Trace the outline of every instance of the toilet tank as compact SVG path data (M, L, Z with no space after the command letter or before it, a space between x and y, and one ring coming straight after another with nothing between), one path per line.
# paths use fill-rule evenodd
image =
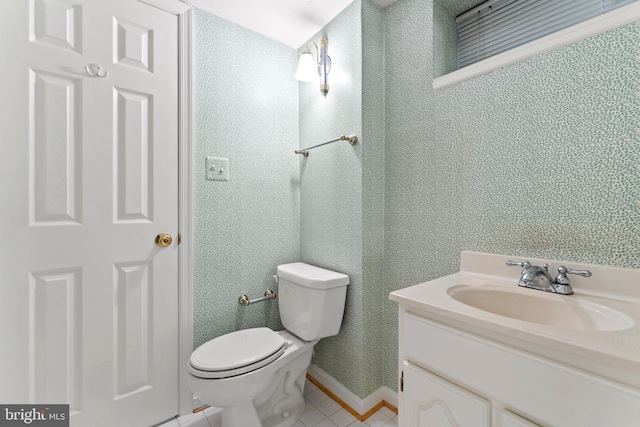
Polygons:
M346 292L349 279L347 275L300 262L281 265L277 266L279 309L282 323L286 329L302 339L309 341L335 335L339 332L343 317L346 297Z

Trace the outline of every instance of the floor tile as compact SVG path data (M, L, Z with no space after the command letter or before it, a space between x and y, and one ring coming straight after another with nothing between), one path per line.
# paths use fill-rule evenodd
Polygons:
M323 402L324 401L329 398L329 396L321 390L319 389L318 389L306 395L306 399L312 404L316 406Z
M314 426L315 427L336 427L336 426L330 419L326 418L324 420Z
M325 415L329 417L333 414L340 410L342 408L340 404L337 403L337 402L330 398L328 398L316 406L317 409Z
M377 411L368 418L365 421L366 424L371 427L382 427L392 418L379 411Z
M156 427L178 427L180 426L178 421L177 418L174 418L162 424L157 425Z
M357 419L349 412L343 408L329 417L338 427L347 427Z
M217 427L222 424L221 423L221 411L219 408L215 408L209 407L203 411L206 418L209 423L212 427Z
M306 380L310 385L308 391L305 387L305 407L292 427L398 427L398 415L384 406L362 423L320 389ZM219 408L208 408L202 411L170 420L156 427L221 427L221 413Z
M318 387L308 379L305 379L304 393L305 395L314 391L318 389Z
M211 427L205 416L203 411L195 413L191 414L178 418L178 420L180 427Z
M305 398L305 406L302 410L301 413L307 411L309 409L314 407L314 405Z
M383 427L398 427L398 425L397 421L392 419L386 423L385 423Z
M313 427L321 421L327 417L318 410L315 407L310 409L299 415L298 419L307 427Z
M390 418L393 418L397 414L390 409L384 406L377 411L385 415Z

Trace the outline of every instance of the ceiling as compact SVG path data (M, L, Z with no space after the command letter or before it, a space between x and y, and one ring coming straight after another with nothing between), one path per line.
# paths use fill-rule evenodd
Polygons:
M281 42L294 48L298 48L308 40L350 4L354 0L211 0L181 0L187 3L208 11L218 16L233 22ZM384 8L396 0L373 0Z

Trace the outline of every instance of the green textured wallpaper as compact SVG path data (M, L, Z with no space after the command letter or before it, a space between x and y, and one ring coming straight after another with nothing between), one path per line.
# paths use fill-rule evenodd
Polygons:
M443 16L433 12L431 0L400 0L385 9L386 98L385 205L385 293L457 271L461 250L468 250L640 268L640 22L628 25L436 92L431 89L433 62L432 54L416 55L405 46L433 43L432 16ZM396 384L396 354L385 346L385 385ZM395 307L385 311L385 330L392 331L397 322ZM398 338L389 331L385 339L390 343Z
M355 393L362 395L364 387L362 379L366 368L363 336L362 203L362 151L365 143L362 137L362 92L361 83L362 67L360 1L356 0L311 39L317 42L322 37L328 38L332 67L329 76L330 90L326 97L321 96L318 83L300 83L300 147L311 146L343 135L357 134L361 142L354 146L342 141L312 150L309 157L300 159L301 258L304 262L348 274L350 278L344 318L339 335L322 339L316 346L313 361Z
M194 117L194 243L195 249L194 288L194 340L196 346L225 333L249 327L268 326L277 330L282 328L276 301L247 307L237 304L238 295L247 294L251 298L260 297L266 288L275 286L273 277L277 264L298 261L300 256L299 163L293 151L298 148L298 83L293 77L297 64L297 53L291 48L196 8L194 15L194 70L193 95ZM229 158L230 181L222 182L205 180L205 156Z
M379 367L383 366L383 347L394 346L386 340L387 332L382 328L381 319L388 297L384 290L384 223L385 141L384 136L385 122L384 99L384 48L384 10L370 0L362 0L362 89L363 131L362 159L363 259L363 308L362 317L364 336L365 369L361 397L365 397L380 387L382 383Z
M345 134L355 133L359 137L360 143L353 147L343 142L313 150L308 158L301 160L301 253L303 261L349 274L351 282L348 288L347 303L342 327L339 335L321 340L317 346L313 362L333 376L359 397L366 397L382 385L377 367L383 366L380 346L385 344L379 326L379 318L388 296L379 290L383 287L384 228L384 67L384 26L383 9L369 0L356 0L319 33L314 39L326 36L329 41L329 51L333 64L329 79L331 87L326 99L320 95L316 84L300 85L300 145L304 147Z
M451 61L446 47L452 38L441 31L452 15L474 5L468 0L400 0L383 10L370 0L356 0L312 39L327 36L333 62L329 94L323 99L317 84L298 84L294 79L296 51L202 11L196 11L194 41L195 223L196 233L195 344L227 332L251 326L281 327L276 303L244 308L235 303L239 294L258 295L271 284L276 264L300 260L350 275L344 323L340 335L320 341L313 361L361 398L383 385L397 387L397 306L386 298L391 291L457 271L461 250L468 250L640 268L640 23L632 24L436 92L431 89L433 75L445 72ZM232 177L228 183L204 181L204 156L229 157ZM326 141L342 134L357 133L361 143L354 147L342 142L313 150L307 159L292 154L294 149Z
M455 22L455 14L445 6L449 6L446 0L436 1L433 4L432 50L433 54L433 77L439 77L458 69L457 62L457 32Z
M292 78L297 60L295 51L227 21L197 9L195 16L194 81L195 139L194 162L203 166L195 171L195 345L234 330L262 325L282 329L276 303L244 308L235 303L240 292L256 297L268 286L273 286L271 278L277 264L299 260L348 274L351 278L343 324L339 336L324 339L316 346L314 362L359 396L365 397L381 385L381 378L368 368L383 365L379 349L382 339L376 319L385 303L387 295L378 291L382 285L384 242L383 237L384 191L384 32L383 9L368 0L356 0L311 39L317 42L323 36L328 38L333 65L329 76L330 90L326 98L319 93L319 84L299 84ZM204 157L210 155L231 158L231 179L228 183L204 181ZM361 142L354 147L342 142L313 150L309 158L293 155L293 150L335 138L342 134L356 134ZM272 55L271 63L255 64L259 59L246 45ZM368 21L366 29L360 24Z

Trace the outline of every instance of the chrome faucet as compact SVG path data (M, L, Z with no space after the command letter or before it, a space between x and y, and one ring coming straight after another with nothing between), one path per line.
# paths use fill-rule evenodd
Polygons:
M519 262L509 260L505 263L510 266L519 266L523 268L518 285L524 287L543 291L556 293L564 295L570 295L574 293L571 287L567 274L576 274L585 277L591 277L592 273L587 270L578 270L570 269L564 266L558 267L558 274L555 279L551 277L548 271L548 264L543 264L542 267L534 265L527 261Z

